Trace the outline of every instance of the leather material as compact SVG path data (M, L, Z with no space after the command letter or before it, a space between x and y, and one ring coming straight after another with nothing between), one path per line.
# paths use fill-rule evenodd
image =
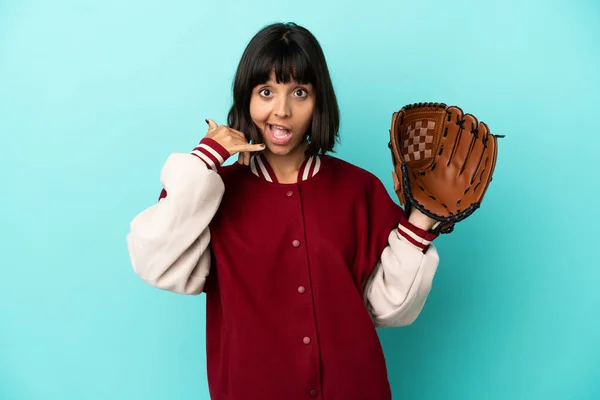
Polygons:
M487 124L478 121L474 115L464 113L460 107L446 105L442 103L418 103L408 105L393 113L390 134L390 147L392 151L394 188L401 205L405 205L408 211L412 206L440 223L437 230L442 233L448 233L452 231L454 224L470 216L480 205L492 179L496 164L498 149L497 135L492 135Z

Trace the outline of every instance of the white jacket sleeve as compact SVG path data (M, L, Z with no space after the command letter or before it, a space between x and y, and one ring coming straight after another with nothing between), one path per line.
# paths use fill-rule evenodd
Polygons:
M409 325L414 322L420 313L431 290L433 279L439 263L439 257L436 249L431 242L436 235L421 230L403 219L397 228L390 233L387 246L384 250L378 263L365 284L365 303L376 327L395 327Z
M201 294L211 266L210 239L209 224L219 207L224 191L224 184L217 171L228 153L216 143L205 140L190 154L174 153L169 156L161 171L161 180L166 196L157 203L138 214L132 221L126 239L131 262L133 269L138 276L152 286L177 293L186 294Z

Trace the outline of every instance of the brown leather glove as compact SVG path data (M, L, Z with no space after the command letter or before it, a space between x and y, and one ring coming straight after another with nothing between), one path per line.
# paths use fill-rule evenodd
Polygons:
M449 107L442 103L418 103L405 106L393 114L390 132L390 147L392 151L394 188L401 205L405 205L407 218L412 206L438 222L432 230L437 233L450 233L456 223L468 217L479 207L492 179L497 157L497 137L504 137L491 134L487 125L477 120L475 116L464 113L459 107L453 106Z

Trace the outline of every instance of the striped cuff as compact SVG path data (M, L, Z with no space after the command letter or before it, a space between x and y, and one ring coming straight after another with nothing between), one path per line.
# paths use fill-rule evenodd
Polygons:
M199 158L207 167L207 168L217 172L225 161L230 157L229 153L224 147L214 140L209 138L203 138L198 146L190 153ZM158 200L159 201L167 197L167 191L163 188L160 193Z
M416 226L411 223L403 216L400 221L398 228L398 233L400 237L404 239L422 251L426 252L430 244L438 235L428 231L422 229Z
M230 156L229 152L224 147L214 140L209 138L204 138L197 147L193 150L191 154L194 155L204 162L206 166L216 172L219 170L222 165Z

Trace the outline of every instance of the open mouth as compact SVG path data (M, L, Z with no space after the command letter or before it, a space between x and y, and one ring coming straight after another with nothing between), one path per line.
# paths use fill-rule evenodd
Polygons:
M275 125L267 124L267 133L270 137L272 142L279 145L284 145L288 143L291 139L292 135L292 131L283 127Z

